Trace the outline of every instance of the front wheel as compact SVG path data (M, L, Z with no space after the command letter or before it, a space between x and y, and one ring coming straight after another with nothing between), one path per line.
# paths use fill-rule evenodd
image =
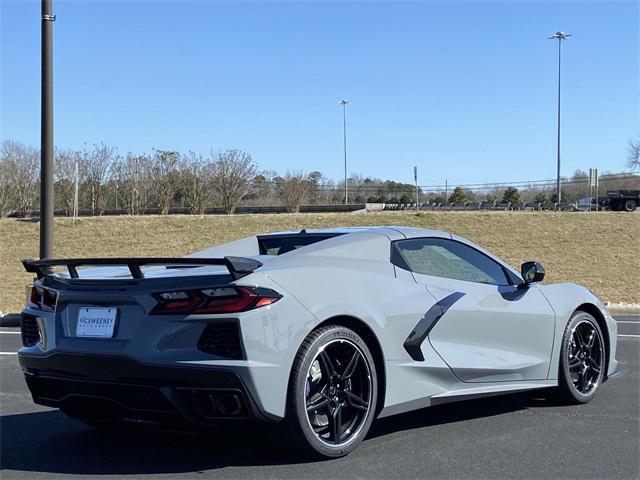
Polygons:
M559 375L558 380L558 392L561 399L568 403L586 403L592 399L603 380L606 366L605 361L605 347L602 332L596 320L588 312L576 311L569 321L564 334L560 355Z
M340 326L327 326L314 331L305 339L295 358L290 381L286 424L290 440L294 446L302 447L311 455L329 458L343 456L355 449L368 432L375 414L378 388L375 364L369 349L361 337L351 330Z

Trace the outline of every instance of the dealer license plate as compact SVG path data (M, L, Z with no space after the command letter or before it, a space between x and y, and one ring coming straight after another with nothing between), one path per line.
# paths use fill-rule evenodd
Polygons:
M117 308L113 307L82 307L79 309L76 327L76 337L109 338L113 337L116 323L117 312Z

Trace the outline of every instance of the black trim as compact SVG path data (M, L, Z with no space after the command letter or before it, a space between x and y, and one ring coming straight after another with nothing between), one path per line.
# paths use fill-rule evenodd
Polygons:
M282 245L282 247L292 247L296 245L294 248L287 248L285 252L280 253L279 251L277 255L293 250L291 249L299 248L339 236L344 235L346 232L308 232L303 228L299 233L286 233L276 234L258 235L257 239L259 247L259 255L268 255L268 250L275 247L268 245L269 241L277 240L283 242L289 241L290 245Z
M242 339L240 323L238 319L230 319L216 322L209 322L202 332L198 340L197 346L198 350L227 359L240 360L246 360L246 355Z
M259 261L249 258L233 256L227 256L223 258L170 257L102 258L60 259L30 260L22 260L23 266L27 272L34 273L40 279L52 273L51 267L58 266L66 266L72 279L79 279L77 270L77 266L127 266L133 279L143 279L144 275L140 267L144 265L198 266L215 265L224 265L235 280L252 272L263 265Z
M414 328L405 341L403 345L405 349L411 358L416 361L424 361L425 359L421 349L421 345L431 331L449 308L465 295L463 292L454 292L436 303L429 309Z
M207 425L228 420L268 421L278 419L260 410L243 381L235 372L221 368L185 366L169 366L144 363L123 355L83 354L68 352L57 352L44 355L34 355L19 353L19 361L35 403L72 411L97 399L110 405L116 417L143 418L150 409L156 412L158 423L165 419L181 419L190 423ZM216 395L224 395L228 392L235 392L243 405L243 413L231 418L217 418L200 414L194 410L189 395L193 392L210 392Z
M27 347L32 346L36 344L40 341L40 335L36 317L32 315L22 313L20 323L22 344Z

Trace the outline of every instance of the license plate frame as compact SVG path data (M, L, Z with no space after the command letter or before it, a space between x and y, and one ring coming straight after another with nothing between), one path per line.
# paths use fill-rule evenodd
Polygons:
M109 339L115 337L118 317L118 309L115 307L83 307L79 307L76 320L76 324L75 337L80 338L105 339Z

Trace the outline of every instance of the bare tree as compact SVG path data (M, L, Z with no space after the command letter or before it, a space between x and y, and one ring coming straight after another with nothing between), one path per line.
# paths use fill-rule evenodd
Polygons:
M22 215L26 215L33 209L35 201L37 197L39 152L35 149L18 142L8 140L2 142L2 151L1 156L5 171L5 175L8 181L8 194L13 197L13 201L16 208Z
M0 218L7 214L11 206L12 202L12 196L10 179L9 174L8 162L3 155L0 158Z
M202 155L191 152L183 159L182 176L182 188L187 202L193 214L203 214L207 206L211 201L213 197L214 173L214 166L212 162L206 160Z
M56 151L55 160L55 191L56 199L65 211L65 215L69 216L73 210L75 193L76 169L76 163L80 164L82 157L78 151L70 150L60 150Z
M117 182L119 195L121 199L122 203L128 214L133 215L139 214L142 207L143 186L146 180L146 172L150 159L148 155L139 155L129 152L125 157L117 160L113 166L113 179Z
M112 164L116 161L118 157L115 148L106 145L101 142L98 144L94 144L90 150L85 149L82 154L81 169L81 175L88 195L90 199L91 208L94 215L101 215L106 206L106 184L109 178Z
M283 180L282 187L282 196L283 202L289 213L298 213L302 203L313 189L314 185L307 175L301 172L287 172Z
M636 139L629 140L628 145L628 159L627 166L632 169L640 168L640 137Z
M237 150L229 150L215 154L212 153L214 170L213 175L213 188L218 201L221 203L225 213L229 214L233 213L238 203L249 190L251 183L257 172L257 168L252 159L250 154Z
M173 199L179 188L179 179L180 177L178 169L180 162L180 155L177 151L156 150L147 169L149 177L150 185L153 190L156 199L156 203L159 208L162 215L167 215Z

